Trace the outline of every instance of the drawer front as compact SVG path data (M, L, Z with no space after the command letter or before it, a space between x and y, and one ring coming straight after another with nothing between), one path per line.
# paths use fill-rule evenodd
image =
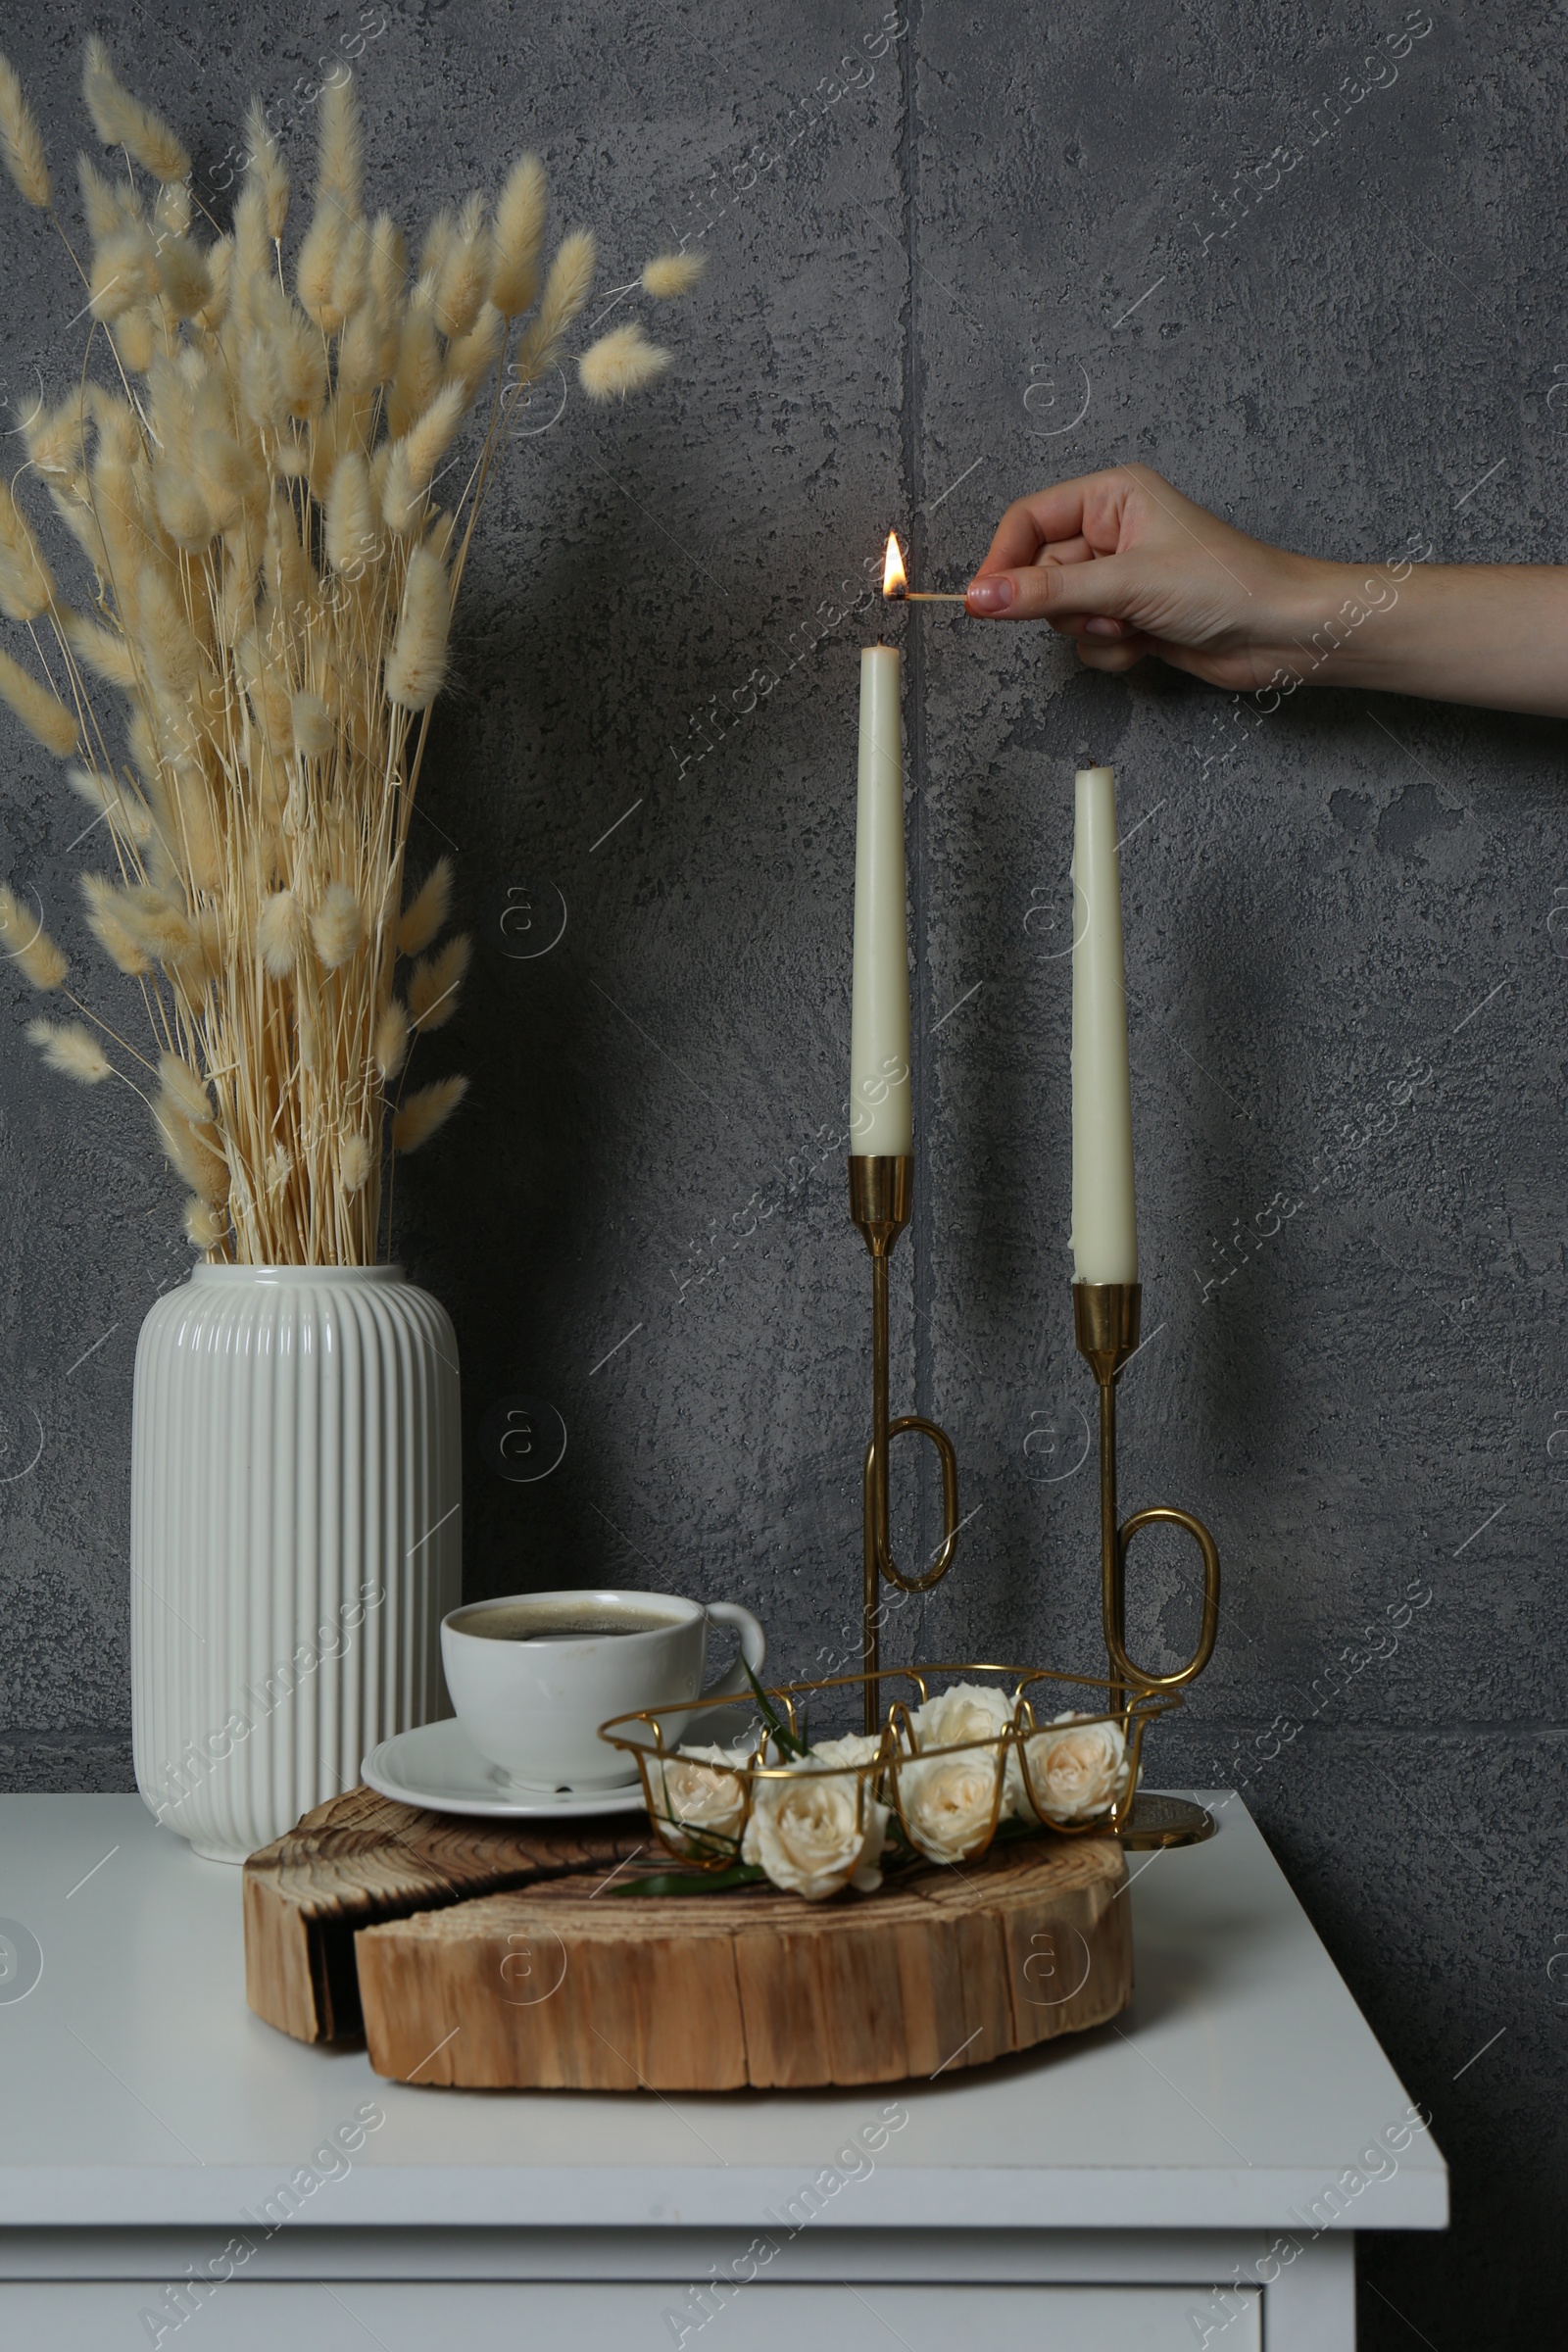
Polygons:
M377 2282L365 2280L232 2282L189 2299L185 2319L151 2280L0 2283L0 2341L65 2352L115 2352L153 2345L174 2352L364 2352L379 2342L385 2352L972 2352L979 2342L1003 2352L1192 2352L1219 2312L1211 2289L1202 2286L912 2285L880 2282L753 2285L702 2306L676 2281ZM1223 2352L1261 2352L1260 2296L1231 2289L1223 2306Z

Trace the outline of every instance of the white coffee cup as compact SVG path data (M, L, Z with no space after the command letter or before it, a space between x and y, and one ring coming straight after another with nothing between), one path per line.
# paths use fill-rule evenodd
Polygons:
M535 1791L591 1792L621 1788L636 1777L633 1760L598 1738L600 1723L634 1710L745 1692L747 1665L758 1674L766 1656L762 1625L748 1609L730 1602L707 1603L645 1592L602 1589L520 1594L469 1604L448 1614L441 1627L443 1668L453 1706L472 1744L506 1782ZM710 1622L733 1624L740 1632L741 1658L710 1690L703 1688ZM678 1740L687 1717L662 1716L665 1741Z

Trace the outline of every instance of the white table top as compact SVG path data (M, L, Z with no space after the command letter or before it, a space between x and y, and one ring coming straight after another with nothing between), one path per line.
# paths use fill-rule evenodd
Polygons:
M280 2188L367 2102L386 2118L352 2157L323 2162L293 2225L761 2225L831 2168L835 2180L813 2227L1292 2228L1336 2209L1343 2229L1443 2228L1447 2172L1429 2132L1389 2153L1411 2103L1239 1799L1210 1795L1220 1834L1204 1846L1131 1857L1137 1997L1116 2024L986 2068L852 2092L702 2095L477 2092L392 2084L373 2075L364 2052L297 2045L245 2008L238 1871L199 1860L131 1795L0 1795L0 1921L18 1921L42 1947L43 1972L26 1997L0 2000L0 2227L236 2224ZM873 2157L835 2157L889 2109L906 2119Z

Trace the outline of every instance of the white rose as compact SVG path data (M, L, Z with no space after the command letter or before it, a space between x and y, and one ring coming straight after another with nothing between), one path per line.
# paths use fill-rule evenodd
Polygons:
M812 1760L828 1766L859 1766L873 1762L881 1747L881 1735L848 1735L842 1738L815 1742L809 1752Z
M1039 1812L1046 1820L1066 1823L1090 1819L1109 1812L1125 1782L1125 1738L1121 1725L1113 1721L1092 1721L1069 1711L1055 1718L1052 1727L1028 1738L1023 1743L1031 1783L1040 1799ZM1028 1817L1036 1817L1036 1808L1020 1772L1017 1785L1018 1809Z
M996 1826L1011 1809L1004 1789L999 1803L999 1780L1004 1777L1003 1752L993 1746L946 1756L915 1757L898 1767L897 1788L905 1827L912 1843L930 1860L947 1865L961 1862L987 1845Z
M711 1858L740 1838L746 1808L746 1782L736 1771L715 1768L748 1765L754 1751L747 1747L695 1746L682 1747L675 1757L650 1762L648 1779L654 1801L652 1810L668 1842L682 1852Z
M743 1860L760 1865L774 1885L814 1901L831 1897L851 1883L862 1892L874 1891L882 1880L876 1865L885 1841L888 1808L873 1799L868 1775L862 1789L860 1775L812 1770L809 1762L793 1766L787 1775L758 1780L742 1845Z
M1004 1691L997 1687L957 1684L913 1711L911 1722L922 1750L996 1738L1013 1723L1014 1707Z

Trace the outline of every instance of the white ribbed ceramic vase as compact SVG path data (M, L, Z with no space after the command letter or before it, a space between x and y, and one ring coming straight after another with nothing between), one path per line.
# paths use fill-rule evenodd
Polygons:
M292 1827L305 1811L357 1783L367 1749L390 1735L448 1713L439 1659L439 1622L461 1599L460 1389L455 1332L445 1309L392 1267L325 1268L201 1265L146 1316L137 1348L133 1410L131 1557L133 1741L137 1784L153 1814L210 1858L237 1861Z

